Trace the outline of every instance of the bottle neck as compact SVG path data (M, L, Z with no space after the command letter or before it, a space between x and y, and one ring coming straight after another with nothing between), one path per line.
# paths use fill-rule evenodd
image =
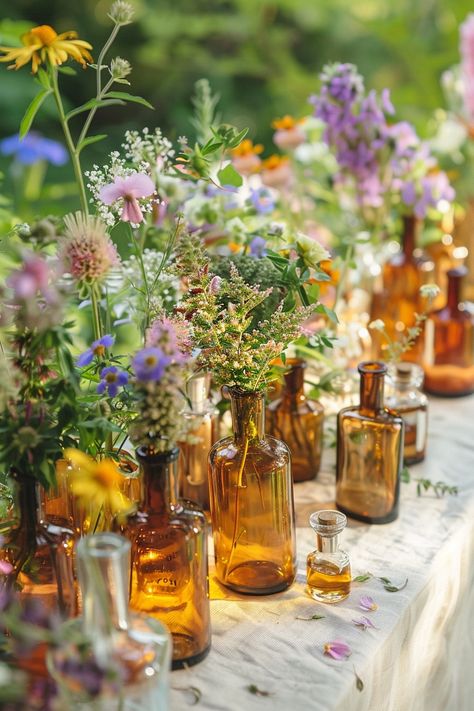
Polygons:
M403 216L403 227L401 245L403 253L407 259L412 259L414 251L416 247L417 234L418 234L420 222L414 215Z
M247 392L231 388L229 391L231 400L231 410L234 439L237 444L248 444L254 442L261 441L264 437L265 428L264 417L264 394L260 392Z
M338 551L339 538L337 535L331 536L323 536L317 533L317 548L319 552L324 553L334 553Z
M361 374L360 385L360 409L362 413L373 414L383 410L384 404L384 373L372 373L366 372Z
M165 453L150 454L146 448L140 447L135 454L140 465L142 477L143 495L143 504L146 511L156 514L167 512L176 507L178 500L178 475L177 466L179 450L175 448Z
M286 361L290 368L289 370L284 376L285 385L283 393L283 397L288 404L296 405L305 400L304 387L304 372L306 365L302 359L295 359L297 358Z
M14 472L13 477L16 482L17 488L17 501L20 514L20 526L27 537L35 537L36 526L38 518L38 507L37 482L33 477L20 475Z
M462 276L458 274L448 274L447 301L447 308L453 311L457 311L461 300L461 290Z
M81 538L77 546L77 566L82 595L83 613L82 611L83 629L87 637L92 640L95 651L101 656L107 654L114 631L128 629L129 572L130 568L130 543L123 537L110 533L101 533Z

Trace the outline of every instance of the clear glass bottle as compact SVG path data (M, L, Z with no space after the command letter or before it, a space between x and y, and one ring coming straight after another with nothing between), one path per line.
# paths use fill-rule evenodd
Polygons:
M390 378L393 384L393 390L384 401L387 407L403 418L404 424L404 465L410 465L423 461L425 456L427 437L428 399L421 391L424 376L423 369L415 364L401 362L390 368Z
M448 271L448 290L447 303L445 307L432 313L425 323L425 342L423 364L425 375L424 388L426 392L437 396L453 397L467 395L474 392L474 317L471 310L461 301L461 292L462 282L467 272L466 267L458 267Z
M325 510L312 513L309 520L317 538L317 548L307 556L307 590L311 597L320 602L333 603L341 601L349 595L351 584L351 569L348 553L338 548L338 536L346 526L347 520L345 515L338 511Z
M122 528L122 532L131 542L131 578L130 605L132 609L151 615L166 624L172 635L173 641L172 669L196 664L209 653L211 641L207 546L207 524L204 512L193 502L178 499L177 463L179 452L177 448L164 453L151 454L145 447L139 447L136 454L141 470L143 490L142 502L137 511Z
M171 641L167 630L160 622L152 618L129 612L128 597L130 562L130 542L114 533L102 533L83 537L77 545L78 571L83 601L82 617L64 624L62 631L63 644L50 651L47 666L58 685L60 706L64 711L148 711L152 709L167 710Z
M197 502L207 514L210 510L209 497L208 466L208 454L216 439L217 424L216 419L216 409L209 400L209 374L201 373L192 377L186 385L187 396L190 406L184 413L186 421L186 438L179 443L180 451L178 462L179 480L179 489L181 497Z
M402 418L390 412L384 405L384 379L387 369L384 363L373 361L361 363L358 367L360 375L360 404L342 409L338 415L337 436L336 487L336 506L348 516L365 522L381 524L390 522L398 516L400 477L403 460L403 448L404 426Z
M406 330L414 325L416 313L421 313L423 309L423 301L419 291L421 286L429 280L429 276L434 270L434 264L419 254L416 248L417 236L421 226L421 222L411 214L403 218L403 227L401 235L401 249L387 261L383 268L383 290L378 294L374 295L371 311L371 320L380 319L384 321L386 330L391 340L397 340ZM371 335L373 342L373 356L383 358L386 346L384 339L378 331L372 331ZM403 359L418 362L421 357L423 340L421 335L410 350L404 354Z
M288 588L296 577L295 516L289 450L283 442L265 435L264 418L264 394L230 388L233 436L222 439L212 447L209 457L211 492L211 509L217 578L224 585L242 594L272 594Z
M291 465L293 481L298 482L314 479L319 472L321 460L324 411L320 403L307 398L304 392L304 371L306 367L305 360L298 358L288 358L286 364L290 368L284 375L284 387L279 397L271 402L267 408L266 429L267 433L283 441L288 447L291 453Z

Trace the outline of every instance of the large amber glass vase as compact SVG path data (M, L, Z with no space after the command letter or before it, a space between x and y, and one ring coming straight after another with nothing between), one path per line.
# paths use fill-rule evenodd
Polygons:
M233 435L217 442L212 449L209 457L211 492L211 514L213 529L217 579L223 584L236 591L246 594L270 594L283 590L292 585L296 572L295 519L289 449L283 442L265 435L264 422L264 394L230 389Z
M82 616L64 624L61 635L63 642L52 649L48 658L48 667L58 686L57 708L66 711L165 711L168 707L168 690L171 641L167 630L157 619L129 612L128 594L130 562L130 542L110 532L82 537L77 547L77 557L82 596L84 602Z
M304 372L306 365L304 360L297 358L290 358L286 363L289 369L284 376L284 387L279 397L267 406L266 429L269 434L283 441L291 451L291 468L294 483L314 479L320 469L322 446L323 424L324 412L320 402L309 400L304 393Z
M337 507L348 516L365 522L381 524L390 522L398 516L398 509L400 479L404 450L404 420L384 407L384 377L387 371L385 364L378 362L363 362L358 367L360 378L360 405L344 408L338 414L337 437L336 502Z
M424 389L431 394L448 397L468 395L474 392L474 317L461 300L461 289L463 277L468 273L465 267L459 267L448 271L448 292L447 303L445 307L432 313L425 324L425 341L423 365L425 373Z
M416 246L417 236L420 226L420 221L413 216L404 216L400 251L388 260L384 266L382 275L383 285L383 290L373 295L371 311L371 320L382 319L385 324L385 329L392 340L397 339L409 328L414 325L416 313L421 313L423 305L419 289L429 278L434 269L433 263L417 253ZM386 344L378 331L372 331L373 349L373 356L384 358ZM422 347L422 340L420 336L411 350L404 354L403 359L417 362L421 359Z
M209 599L206 519L203 511L194 503L178 499L177 492L178 483L177 462L179 453L177 448L165 453L150 454L143 446L136 451L143 481L143 494L142 503L135 515L131 516L122 531L131 542L131 579L130 602L131 608L157 618L167 626L173 637L173 669L197 663L209 653L211 640Z

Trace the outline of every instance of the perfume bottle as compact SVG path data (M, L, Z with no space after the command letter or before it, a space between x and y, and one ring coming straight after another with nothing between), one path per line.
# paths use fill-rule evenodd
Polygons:
M403 418L404 424L404 464L409 465L424 461L427 438L428 398L420 391L423 382L423 369L415 364L400 362L390 369L390 378L393 384L393 390L385 401L387 407Z
M304 360L297 358L289 358L286 363L289 369L284 376L284 387L279 397L271 402L267 408L266 429L269 434L283 441L290 448L293 482L299 482L314 479L319 471L321 460L324 410L319 402L307 399L304 392L304 371L306 364Z
M373 361L361 363L358 367L360 375L360 405L343 408L338 415L337 434L336 487L336 506L348 516L369 523L388 523L398 516L399 491L401 470L403 462L404 432L404 423L401 417L390 412L384 405L384 377L387 371L386 365L381 362Z
M416 313L421 313L423 308L422 298L420 294L420 287L429 280L429 275L434 271L434 264L418 253L416 246L417 237L421 223L415 216L411 215L403 217L403 225L400 251L390 258L384 266L382 275L383 281L383 289L381 293L374 295L371 311L371 320L380 319L384 321L386 330L391 339L396 339L408 329L414 325ZM373 349L375 357L383 357L386 346L379 332L371 332L373 343ZM416 362L421 358L422 348L422 337L419 337L411 350L404 354L403 359Z
M211 450L209 458L211 493L211 510L217 578L223 585L243 594L263 595L283 591L291 585L296 575L296 551L294 506L289 449L283 442L265 435L264 418L264 393L230 388L233 435L217 442Z
M201 373L192 377L186 384L187 395L190 406L185 412L186 428L186 439L180 442L180 452L178 463L179 490L182 497L196 502L203 508L205 512L209 512L208 454L216 439L216 409L208 399L210 377L208 373Z
M131 542L131 579L130 602L131 608L157 618L167 626L171 633L173 641L172 665L174 669L196 664L208 654L211 642L207 547L207 526L205 514L194 502L178 499L177 461L179 453L177 447L165 453L150 453L146 447L139 447L136 452L142 475L143 487L143 498L138 510L121 529L123 533Z
M309 521L316 534L318 548L307 556L307 592L318 602L333 603L341 601L349 595L351 584L351 571L348 553L338 548L338 536L346 526L347 520L345 515L339 511L323 510L311 514Z
M429 393L440 396L451 397L467 395L474 392L474 317L472 313L461 300L462 279L467 273L465 266L448 270L448 290L447 303L445 307L432 313L425 323L425 341L423 365L425 373L424 390Z
M93 708L99 711L147 711L168 708L168 693L171 641L167 629L156 619L129 612L128 599L130 560L130 542L114 533L102 533L83 537L77 545L78 571L83 601L82 617L64 623L60 636L63 642L51 650L48 657L48 669L58 685L60 708L72 711L86 711Z

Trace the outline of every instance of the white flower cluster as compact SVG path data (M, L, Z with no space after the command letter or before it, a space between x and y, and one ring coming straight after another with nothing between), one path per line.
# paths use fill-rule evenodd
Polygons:
M147 165L148 169L152 171L152 175L155 171L159 172L168 167L175 154L171 142L165 137L164 137L160 128L155 128L153 134L146 126L141 133L136 130L128 130L125 134L125 139L122 145L126 159L135 165Z

